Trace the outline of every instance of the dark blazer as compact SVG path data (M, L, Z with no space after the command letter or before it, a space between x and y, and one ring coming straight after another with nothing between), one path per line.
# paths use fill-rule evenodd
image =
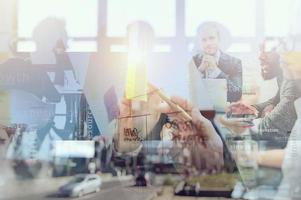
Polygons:
M227 95L227 101L231 102L235 102L240 100L242 95L242 64L240 59L231 56L222 52L221 52L218 64L218 67L221 71L220 75L216 78L219 79L226 79L227 81L227 86L228 90ZM201 64L202 60L202 55L201 57L198 55L194 55L193 58L194 63L197 67Z

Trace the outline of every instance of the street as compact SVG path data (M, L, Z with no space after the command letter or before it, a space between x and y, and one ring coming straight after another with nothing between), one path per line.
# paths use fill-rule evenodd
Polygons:
M165 186L157 187L153 186L143 187L133 187L134 183L132 176L124 176L118 177L104 176L102 177L103 181L100 191L96 193L92 193L76 199L107 200L152 200L150 199L159 200L224 200L227 198L192 197L175 196L173 193L173 188L170 186ZM58 188L73 177L61 177L59 178L52 178L33 180L22 180L24 181L16 180L12 181L4 185L0 186L0 199L13 200L55 200L74 199L69 197L59 197L57 194ZM158 176L158 181L160 178Z
M102 200L114 200L118 199L125 200L130 200L134 199L141 200L153 199L155 197L156 193L155 193L153 188L147 189L149 188L138 188L126 187L119 185L121 186L117 186L112 189L108 188L107 189L103 189L99 192L86 195L76 199L81 199ZM55 192L51 193L46 193L30 195L25 195L21 197L16 198L12 198L10 199L21 200L39 200L44 199L55 200L72 199L69 197L57 197Z
M67 199L71 199L68 197L59 197L57 194L58 188L65 182L71 178L69 177L65 178L58 178L46 179L37 181L32 180L20 181L15 181L15 187L8 187L10 188L4 186L0 187L1 194L0 199L23 200L27 199L30 200L37 200L46 199L53 200L57 199L60 200ZM134 183L132 177L111 177L104 181L99 192L95 193L88 194L82 197L76 199L84 199L111 200L119 199L126 200L130 200L134 199L141 200L153 199L157 194L157 188L149 186L150 187L131 187Z

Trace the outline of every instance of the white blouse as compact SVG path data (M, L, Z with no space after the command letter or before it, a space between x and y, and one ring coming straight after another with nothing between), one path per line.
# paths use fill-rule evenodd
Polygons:
M301 98L300 98L294 102L297 115L297 119L295 123L294 127L292 131L285 151L285 155L284 160L282 166L283 178L281 183L278 189L278 192L275 198L277 200L294 200L301 199Z

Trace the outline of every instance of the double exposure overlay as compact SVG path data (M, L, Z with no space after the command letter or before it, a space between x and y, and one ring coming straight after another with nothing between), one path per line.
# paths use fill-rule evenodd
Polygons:
M295 0L0 0L0 120L0 199L66 199L71 198L109 200L122 199L153 200L193 199L301 200L301 1Z

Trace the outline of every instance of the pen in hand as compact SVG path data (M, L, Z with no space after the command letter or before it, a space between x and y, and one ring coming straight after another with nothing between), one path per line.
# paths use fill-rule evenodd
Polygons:
M177 112L179 112L180 116L186 121L192 121L192 118L183 108L176 104L167 96L159 89L152 85L153 84L148 83L151 88L154 89L154 90L160 97L161 98L174 110Z

